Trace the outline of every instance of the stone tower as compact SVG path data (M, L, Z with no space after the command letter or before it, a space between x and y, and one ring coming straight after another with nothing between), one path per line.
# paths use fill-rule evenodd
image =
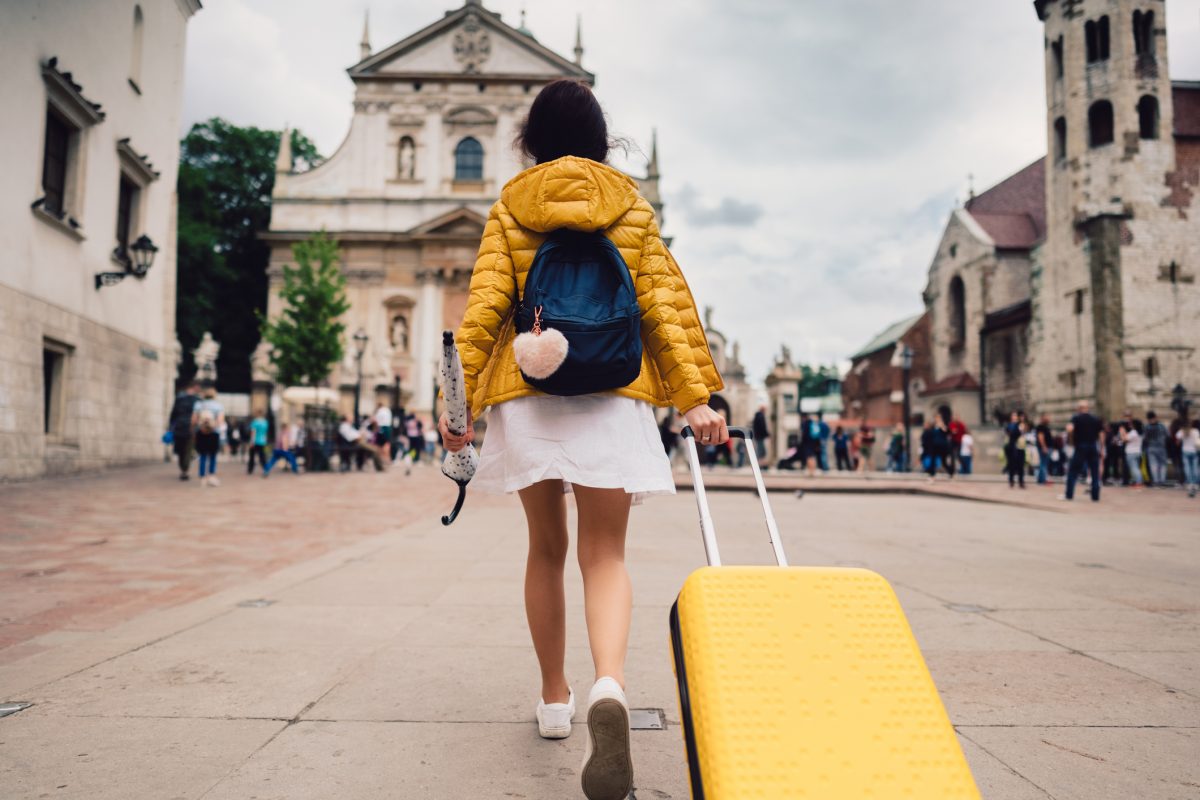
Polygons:
M1200 217L1192 206L1192 193L1174 191L1181 179L1177 159L1172 86L1167 57L1165 0L1035 0L1035 9L1044 24L1048 154L1046 166L1047 235L1033 263L1030 365L1031 397L1041 398L1040 409L1061 416L1079 399L1091 399L1106 418L1115 418L1127 407L1165 406L1164 395L1176 382L1197 379L1198 361L1193 349L1184 344L1195 338L1199 308L1195 284L1181 285L1184 269L1195 271Z

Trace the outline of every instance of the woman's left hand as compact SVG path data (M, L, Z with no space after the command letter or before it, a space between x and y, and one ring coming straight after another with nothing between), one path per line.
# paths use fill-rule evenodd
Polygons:
M726 443L729 439L728 429L725 419L718 414L708 405L704 404L693 408L684 414L688 424L691 428L698 444L707 445L720 445Z

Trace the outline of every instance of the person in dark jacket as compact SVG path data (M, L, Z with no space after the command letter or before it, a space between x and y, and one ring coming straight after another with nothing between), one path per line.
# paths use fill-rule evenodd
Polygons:
M199 383L192 380L176 397L169 416L169 421L174 451L178 459L180 470L180 480L189 480L189 471L193 450L193 431L192 422L195 406L199 398Z
M1010 488L1014 487L1014 482L1018 483L1021 489L1025 489L1025 458L1026 454L1024 437L1026 429L1019 412L1015 411L1011 414L1009 423L1005 427L1005 445L1006 471Z
M755 448L760 462L766 459L766 444L770 434L767 419L765 405L760 405L754 416L752 423L752 430L755 443Z

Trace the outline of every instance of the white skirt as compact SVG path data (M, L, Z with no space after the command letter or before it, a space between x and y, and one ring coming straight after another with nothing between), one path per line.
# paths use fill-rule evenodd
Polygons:
M489 493L511 493L546 479L561 479L568 493L572 484L596 488L620 488L633 495L636 504L646 495L675 494L674 480L650 403L611 393L602 393L568 397L541 395L521 397L492 406L488 413L488 422L477 471L469 487Z

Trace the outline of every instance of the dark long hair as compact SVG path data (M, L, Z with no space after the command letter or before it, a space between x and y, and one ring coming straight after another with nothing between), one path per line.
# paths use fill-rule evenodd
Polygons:
M601 162L606 161L611 147L624 145L622 140L610 138L604 112L588 85L578 80L560 79L547 84L535 98L514 142L516 149L538 164L570 155Z

